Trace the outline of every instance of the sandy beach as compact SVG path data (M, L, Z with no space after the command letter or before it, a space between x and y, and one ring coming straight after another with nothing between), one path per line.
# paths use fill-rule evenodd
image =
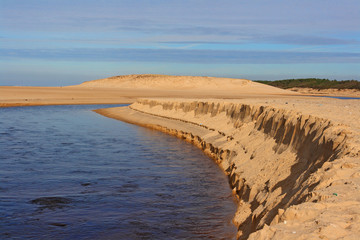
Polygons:
M360 131L357 121L360 111L356 99L352 102L330 99L297 99L277 98L272 100L256 99L248 99L224 101L213 99L154 99L140 100L128 107L96 110L102 115L162 131L193 143L215 160L228 176L230 184L239 201L234 221L239 230L239 239L342 239L356 239L360 233L358 217L360 204L359 199L360 170L359 159ZM348 112L342 109L351 108Z
M354 97L359 98L360 96L360 90L356 89L322 89L302 88L291 88L287 90L289 90L303 94L309 95L330 96L349 97Z
M358 239L360 235L360 107L359 100L348 100L308 97L295 92L284 90L242 79L153 75L127 75L87 82L76 86L60 87L0 87L0 107L16 106L59 104L132 103L131 106L96 110L96 112L105 116L161 131L176 136L194 144L215 160L228 177L230 186L238 200L238 208L234 218L234 223L238 228L238 239Z
M138 98L149 97L166 97L189 98L220 98L224 99L241 98L245 96L284 95L298 95L298 93L284 90L242 79L234 79L202 77L167 76L165 75L128 75L96 80L73 86L57 87L26 87L0 86L0 107L15 106L48 105L75 104L111 104L134 103Z

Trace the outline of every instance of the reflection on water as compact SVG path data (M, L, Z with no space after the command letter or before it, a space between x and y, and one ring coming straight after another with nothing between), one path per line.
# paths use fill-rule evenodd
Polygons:
M100 116L90 110L104 106L45 106L41 107L11 108L0 108L0 239L200 239L233 239L236 229L230 222L235 210L235 206L226 178L219 168L197 148L174 137Z

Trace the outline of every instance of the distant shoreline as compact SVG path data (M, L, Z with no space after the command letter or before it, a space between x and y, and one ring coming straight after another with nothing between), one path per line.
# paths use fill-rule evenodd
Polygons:
M359 98L360 96L360 90L354 89L322 89L304 88L291 88L287 89L289 90L303 94L307 95L318 96L324 96L343 97L350 97Z
M283 89L289 90L304 94L319 95L344 96L342 97L360 97L360 81L354 80L349 80L341 81L324 79L310 78L304 79L291 79L271 81L255 81L260 83L265 84Z
M267 80L258 80L254 81L257 82L277 87L284 89L297 88L303 88L322 89L324 90L329 89L342 90L355 89L360 90L360 81L356 80L345 80L341 81L325 79L313 78L308 78L300 79L302 78L298 79L289 79L269 81Z

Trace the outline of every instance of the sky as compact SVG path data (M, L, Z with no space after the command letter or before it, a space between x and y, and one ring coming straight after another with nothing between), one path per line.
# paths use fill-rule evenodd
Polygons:
M154 74L187 75L244 78L254 80L270 80L315 77L342 80L355 79L360 80L360 0L354 0L238 0L234 1L204 0L51 0L0 0L0 85L39 86L62 86L76 84L90 80L128 74Z

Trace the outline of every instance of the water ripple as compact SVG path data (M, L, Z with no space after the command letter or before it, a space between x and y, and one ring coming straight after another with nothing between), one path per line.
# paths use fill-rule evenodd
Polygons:
M237 229L230 223L236 209L225 177L214 162L193 146L173 137L103 117L90 111L98 106L53 106L0 109L0 180L0 239L200 239L233 239Z

